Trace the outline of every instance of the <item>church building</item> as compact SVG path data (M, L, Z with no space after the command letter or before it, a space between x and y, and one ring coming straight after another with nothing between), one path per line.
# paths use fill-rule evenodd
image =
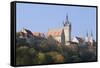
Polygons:
M61 43L63 45L70 45L71 37L71 23L69 21L68 16L67 14L66 19L63 23L63 27L61 28L55 29L57 28L53 29L49 29L47 35L48 37L51 36L57 41Z

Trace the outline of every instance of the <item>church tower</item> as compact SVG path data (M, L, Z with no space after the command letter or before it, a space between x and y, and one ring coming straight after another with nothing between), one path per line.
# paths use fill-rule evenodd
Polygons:
M70 45L71 37L71 24L68 19L68 15L66 15L66 19L63 23L64 28L63 26L64 29L65 39L65 45Z
M86 42L91 46L93 46L93 33L91 32L90 36L87 32L87 35L85 39L85 43Z
M89 41L91 46L93 46L93 33L91 31L91 35L89 37Z

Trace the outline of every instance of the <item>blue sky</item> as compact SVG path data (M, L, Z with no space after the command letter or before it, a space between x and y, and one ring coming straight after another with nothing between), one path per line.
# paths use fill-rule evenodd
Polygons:
M23 28L25 28L31 30L33 32L47 32L49 28L58 28L63 27L63 21L65 21L66 17L67 14L69 18L70 23L71 21L72 29L72 37L76 36L80 36L85 37L87 32L88 32L90 35L92 31L94 39L96 39L96 8L92 7L85 7L71 6L67 6L51 5L47 5L37 4L21 3L17 3L16 18L16 28L17 32L21 30Z

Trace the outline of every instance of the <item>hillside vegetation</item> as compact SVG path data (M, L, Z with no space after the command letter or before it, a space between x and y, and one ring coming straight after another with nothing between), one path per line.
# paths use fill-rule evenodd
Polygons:
M19 34L17 32L16 39L16 65L28 65L43 64L48 64L61 63L65 63L80 62L95 61L96 61L97 57L96 59L97 55L96 57L96 42L94 42L94 46L89 46L87 43L83 45L84 44L77 44L73 45L73 44L66 46L67 45L62 45L56 41L51 37L45 38L40 37L28 38L19 38Z

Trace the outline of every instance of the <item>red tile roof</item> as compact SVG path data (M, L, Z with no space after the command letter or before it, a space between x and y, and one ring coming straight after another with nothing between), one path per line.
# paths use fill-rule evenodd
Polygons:
M46 35L43 33L37 32L33 32L34 37L35 36L39 36L44 37Z
M38 32L33 32L33 35L36 36L40 36L40 33Z
M47 34L49 36L61 36L62 32L62 29L57 29L59 30L49 30Z

